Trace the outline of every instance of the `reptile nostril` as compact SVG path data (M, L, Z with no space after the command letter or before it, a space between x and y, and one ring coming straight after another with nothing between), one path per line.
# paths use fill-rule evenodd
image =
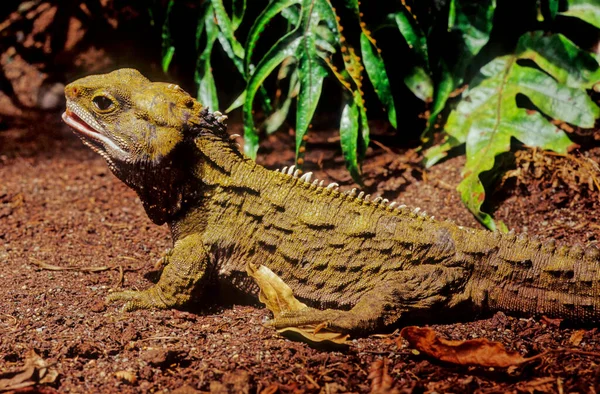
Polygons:
M74 98L78 96L79 90L77 87L67 85L69 86L65 87L65 95L70 98Z

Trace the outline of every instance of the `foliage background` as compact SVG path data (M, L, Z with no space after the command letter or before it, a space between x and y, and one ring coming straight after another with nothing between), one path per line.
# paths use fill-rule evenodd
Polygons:
M242 107L245 135L245 152L252 157L256 157L260 135L274 132L289 120L294 126L296 137L296 165L302 168L306 137L316 112L340 106L338 124L342 151L347 168L357 183L361 183L360 165L369 142L369 120L383 116L398 132L399 138L410 138L411 133L420 132L425 167L432 166L457 149L465 152L467 160L458 190L464 203L483 224L492 229L498 226L481 208L485 198L485 189L502 171L495 157L523 144L565 153L573 145L568 135L556 125L562 121L581 128L593 128L600 115L600 109L591 96L594 88L600 89L598 42L600 27L600 6L595 0L481 1L456 0L372 2L320 0L277 0L247 3L243 0L212 0L201 3L195 37L197 60L194 76L199 100L212 109L227 108L226 113ZM216 51L225 54L241 82L237 99L225 103L219 96L223 82L214 76L212 70L221 66L222 57L217 61ZM177 52L178 43L171 35L173 11L180 5L172 0L168 4L163 26L162 66L166 73ZM417 115L427 118L419 125Z

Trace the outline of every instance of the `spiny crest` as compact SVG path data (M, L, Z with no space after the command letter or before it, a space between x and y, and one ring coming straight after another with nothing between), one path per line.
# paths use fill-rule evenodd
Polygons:
M216 111L212 113L209 112L208 108L204 108L199 112L200 120L198 125L200 129L205 131L209 131L218 136L225 138L229 138L226 132L227 125L224 122L228 117L220 112Z
M542 242L536 236L530 237L525 233L517 235L512 228L509 233L504 233L496 232L492 234L498 241L503 240L515 243L521 248L527 248L541 251L542 253L553 254L559 257L565 257L576 260L586 259L590 261L600 261L600 249L594 245L589 246L585 248L582 246L577 244L573 246L563 245L557 246L556 240L552 239Z
M308 172L300 176L301 171L296 169L295 165L283 167L280 171L278 168L275 172L298 179L298 182L302 182L309 188L329 193L338 193L339 196L358 201L364 204L371 204L380 207L389 211L401 213L419 219L433 221L435 216L428 216L426 212L421 212L420 208L416 208L411 211L406 205L399 205L395 202L391 202L387 199L380 196L371 199L371 195L364 192L357 192L356 188L342 193L339 190L339 184L334 182L325 185L325 181L316 179L312 180L313 172Z

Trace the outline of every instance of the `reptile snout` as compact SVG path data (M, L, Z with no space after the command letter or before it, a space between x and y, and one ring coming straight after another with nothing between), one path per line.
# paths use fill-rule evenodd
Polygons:
M73 84L69 84L64 88L66 98L72 100L80 96L80 89L76 86Z

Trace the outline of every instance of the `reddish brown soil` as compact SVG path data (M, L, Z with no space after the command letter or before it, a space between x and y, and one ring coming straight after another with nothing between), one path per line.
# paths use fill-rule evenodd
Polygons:
M33 349L59 373L58 378L39 392L163 392L193 393L197 391L228 392L370 392L372 378L367 378L376 361L384 359L398 392L568 392L591 393L600 391L600 357L561 352L551 353L535 363L511 370L448 366L414 354L396 333L353 340L347 351L319 350L283 338L261 324L271 315L262 306L208 304L191 306L189 311L141 311L121 314L117 306L105 306L102 301L111 288L147 288L157 278L152 266L169 245L168 228L153 225L145 214L135 194L111 174L102 159L83 146L59 120L57 112L21 120L21 126L0 132L0 373L20 368L29 350ZM507 182L495 214L514 229L563 240L569 243L596 243L600 237L598 222L598 192L583 181L578 187L553 172L531 172L523 167L510 188ZM439 218L449 218L467 226L479 226L460 201L456 190L463 158L451 159L424 173L413 150L391 148L394 137L378 131L364 167L368 190L413 206L418 206ZM583 329L581 341L571 338L577 329L557 327L552 321L515 318L498 314L485 320L433 326L439 332L450 339L489 338L527 356L558 348L572 348L600 353L600 333L595 329ZM334 132L312 134L306 166L319 178L338 181L345 189L352 186L339 158ZM292 164L292 138L284 133L269 138L261 151L260 162L272 168ZM53 271L38 268L40 263L66 267L112 267L101 272ZM598 148L585 153L598 161ZM121 284L119 268L125 270ZM239 132L239 124L230 131Z

